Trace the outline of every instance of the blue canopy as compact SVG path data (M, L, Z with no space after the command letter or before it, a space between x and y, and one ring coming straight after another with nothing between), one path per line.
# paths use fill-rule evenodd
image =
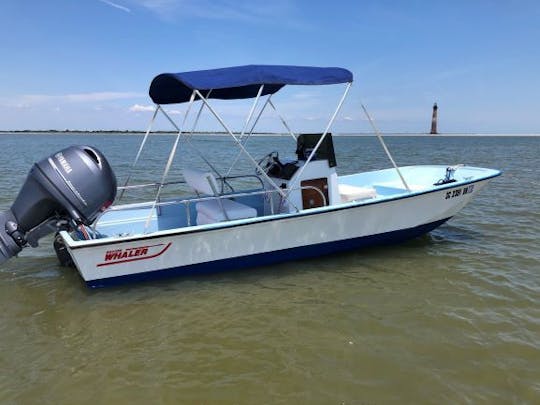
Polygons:
M272 94L278 91L285 85L321 85L345 83L352 82L353 76L351 72L343 68L266 65L248 65L242 66L178 73L164 73L155 77L150 86L149 95L156 104L166 104L188 102L194 89L199 90L203 96L218 99L237 99L252 98L256 96L260 86L264 84L262 95ZM209 97L207 93L212 90Z

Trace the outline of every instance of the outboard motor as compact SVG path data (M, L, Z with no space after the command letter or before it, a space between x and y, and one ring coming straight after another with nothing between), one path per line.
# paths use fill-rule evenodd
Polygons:
M90 225L100 212L112 204L116 195L116 178L106 159L97 149L87 146L70 146L34 164L14 203L9 210L0 213L0 264L17 254L28 245L35 247L42 236L64 229L69 230L80 225Z

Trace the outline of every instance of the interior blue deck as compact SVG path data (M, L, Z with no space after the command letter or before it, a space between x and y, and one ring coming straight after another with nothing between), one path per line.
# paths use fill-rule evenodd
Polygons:
M108 236L138 234L146 232L153 232L179 228L188 226L188 214L190 219L189 224L196 225L196 214L195 203L188 203L179 202L174 204L160 206L152 210L152 217L148 227L145 229L145 225L151 211L151 207L139 208L129 208L121 210L114 210L106 212L99 220L96 226L96 230L100 235ZM236 197L235 200L256 209L258 216L264 215L264 200L262 195L253 195L249 196Z

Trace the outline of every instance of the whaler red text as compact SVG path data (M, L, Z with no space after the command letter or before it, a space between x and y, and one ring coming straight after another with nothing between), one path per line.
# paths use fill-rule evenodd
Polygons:
M120 249L108 251L105 254L105 262L119 260L127 258L131 258L135 257L144 256L148 254L148 247L140 247L124 249Z
M106 251L104 257L104 261L96 265L97 267L113 265L124 263L128 263L141 260L152 259L161 255L171 246L171 241L167 244L160 243L160 244L142 246L110 250Z

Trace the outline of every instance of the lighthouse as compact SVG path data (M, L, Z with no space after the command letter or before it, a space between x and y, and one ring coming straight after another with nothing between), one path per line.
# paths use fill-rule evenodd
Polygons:
M433 108L432 116L431 129L430 134L437 134L437 112L438 108L437 103L434 103Z

